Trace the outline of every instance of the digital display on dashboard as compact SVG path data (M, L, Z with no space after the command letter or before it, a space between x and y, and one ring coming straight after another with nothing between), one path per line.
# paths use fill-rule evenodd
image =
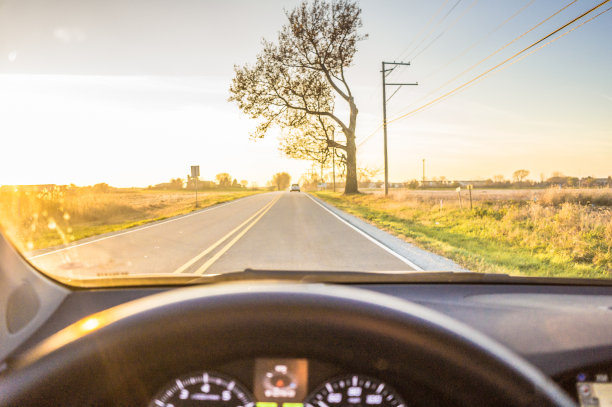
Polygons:
M599 373L592 375L584 373L580 373L577 377L577 381L576 385L579 402L581 407L612 407L612 383L610 375L606 373Z
M305 359L278 359L256 359L255 363L254 382L254 395L257 401L257 407L301 407L308 390L308 361Z

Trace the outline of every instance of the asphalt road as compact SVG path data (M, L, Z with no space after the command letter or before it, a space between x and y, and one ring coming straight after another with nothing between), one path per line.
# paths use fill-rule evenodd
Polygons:
M246 268L276 270L347 271L409 271L413 269L408 261L345 222L304 193L277 192L256 195L209 208L186 215L136 228L97 237L31 257L30 261L41 269L68 277L89 277L132 274L171 273L189 273L203 275L240 271Z

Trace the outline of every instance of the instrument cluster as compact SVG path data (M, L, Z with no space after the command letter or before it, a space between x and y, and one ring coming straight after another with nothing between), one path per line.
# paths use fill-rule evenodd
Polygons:
M229 366L224 370L204 370L192 372L173 379L160 389L149 403L149 407L170 407L193 406L218 407L391 407L406 407L405 402L398 392L389 384L370 376L355 373L345 374L334 372L335 369L306 359L270 358L262 358L237 366ZM322 379L326 375L333 375Z

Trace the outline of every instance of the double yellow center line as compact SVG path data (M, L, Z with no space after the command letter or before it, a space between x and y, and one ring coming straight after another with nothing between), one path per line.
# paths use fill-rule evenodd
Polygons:
M193 274L202 275L224 254L241 238L274 206L281 196L279 195L263 207L256 212L250 217L206 249L190 260L175 270L174 273L182 273L194 264L213 251L233 235L241 229L243 229L236 236L195 271Z

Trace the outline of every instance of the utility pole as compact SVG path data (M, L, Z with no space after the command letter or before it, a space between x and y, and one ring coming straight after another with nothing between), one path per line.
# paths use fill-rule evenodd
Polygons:
M321 182L322 184L325 183L324 175L323 170L324 172L324 165L325 164L321 163Z
M423 167L422 184L423 188L425 185L425 159L422 159Z
M397 62L386 62L382 61L382 84L383 106L383 119L384 141L384 158L385 188L385 195L388 195L388 164L387 141L387 127L386 108L386 104L402 86L409 85L418 85L418 83L386 83L386 76L392 72L398 66L402 65L409 66L411 63ZM398 86L397 90L387 99L386 94L386 86ZM393 65L388 70L385 65Z
M336 186L335 167L335 147L332 147L332 164L333 182L333 192L336 192ZM332 142L334 142L334 135L332 132Z

